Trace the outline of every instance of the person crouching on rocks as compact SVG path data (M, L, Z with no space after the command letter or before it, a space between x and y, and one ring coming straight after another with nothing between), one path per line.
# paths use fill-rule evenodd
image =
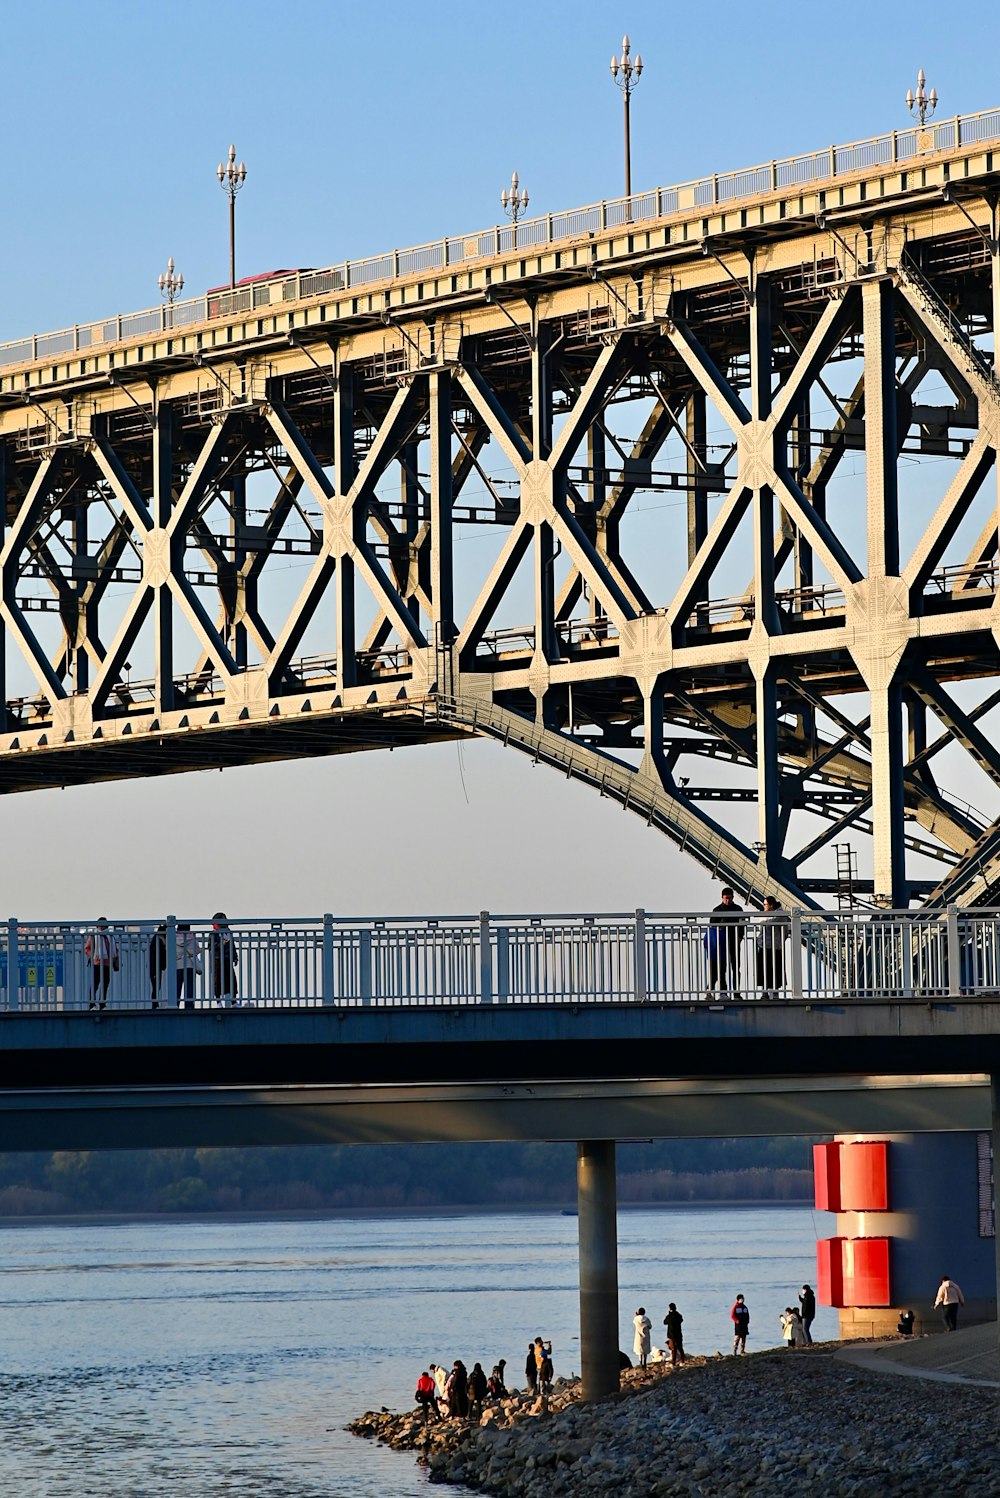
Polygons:
M646 1368L651 1346L651 1319L647 1316L644 1307L639 1307L633 1318L633 1324L635 1329L634 1340L634 1354L638 1360L638 1365L642 1370Z
M435 1381L426 1369L420 1375L417 1381L415 1393L415 1401L421 1407L424 1424L428 1423L432 1415L435 1420L439 1421L441 1416L437 1406L437 1391Z
M447 1411L447 1397L446 1393L447 1379L447 1371L443 1365L436 1365L430 1362L429 1371L435 1382L437 1403L439 1414L442 1410Z

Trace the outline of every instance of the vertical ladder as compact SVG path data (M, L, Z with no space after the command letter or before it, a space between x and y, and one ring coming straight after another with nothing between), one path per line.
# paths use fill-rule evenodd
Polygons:
M857 875L857 853L849 843L841 842L833 845L836 854L837 884L836 896L839 910L849 910L855 907L855 882Z

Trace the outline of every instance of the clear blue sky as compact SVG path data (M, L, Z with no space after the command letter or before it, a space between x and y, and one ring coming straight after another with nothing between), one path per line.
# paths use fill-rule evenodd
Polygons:
M0 94L4 189L1 339L157 303L156 276L172 254L192 294L227 277L227 209L214 169L233 139L249 173L237 205L238 275L280 267L321 265L496 222L499 192L516 167L538 213L618 195L622 190L621 102L607 65L627 29L647 66L633 102L633 185L636 190L865 136L907 123L903 96L923 65L947 115L1000 104L997 4L974 0L951 12L928 2L847 9L812 3L673 5L420 3L351 4L119 0L40 0L3 8L4 84ZM688 906L706 902L710 883L659 836L582 790L486 745L411 751L9 798L2 804L4 845L18 849L19 872L2 875L3 912L31 916L227 909L234 913Z

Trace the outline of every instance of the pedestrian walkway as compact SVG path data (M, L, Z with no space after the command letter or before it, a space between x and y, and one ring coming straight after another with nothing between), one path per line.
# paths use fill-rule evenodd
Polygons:
M938 1333L907 1340L900 1338L881 1343L846 1344L836 1353L839 1358L871 1370L948 1382L972 1382L1000 1388L1000 1353L997 1324L993 1322L958 1330L952 1334Z

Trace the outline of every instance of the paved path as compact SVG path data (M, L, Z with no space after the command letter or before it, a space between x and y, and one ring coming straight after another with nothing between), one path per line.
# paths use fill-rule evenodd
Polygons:
M1000 1388L1000 1347L996 1322L962 1329L952 1334L940 1333L907 1340L900 1338L880 1343L846 1344L836 1354L839 1358L876 1371L950 1382L974 1382Z

